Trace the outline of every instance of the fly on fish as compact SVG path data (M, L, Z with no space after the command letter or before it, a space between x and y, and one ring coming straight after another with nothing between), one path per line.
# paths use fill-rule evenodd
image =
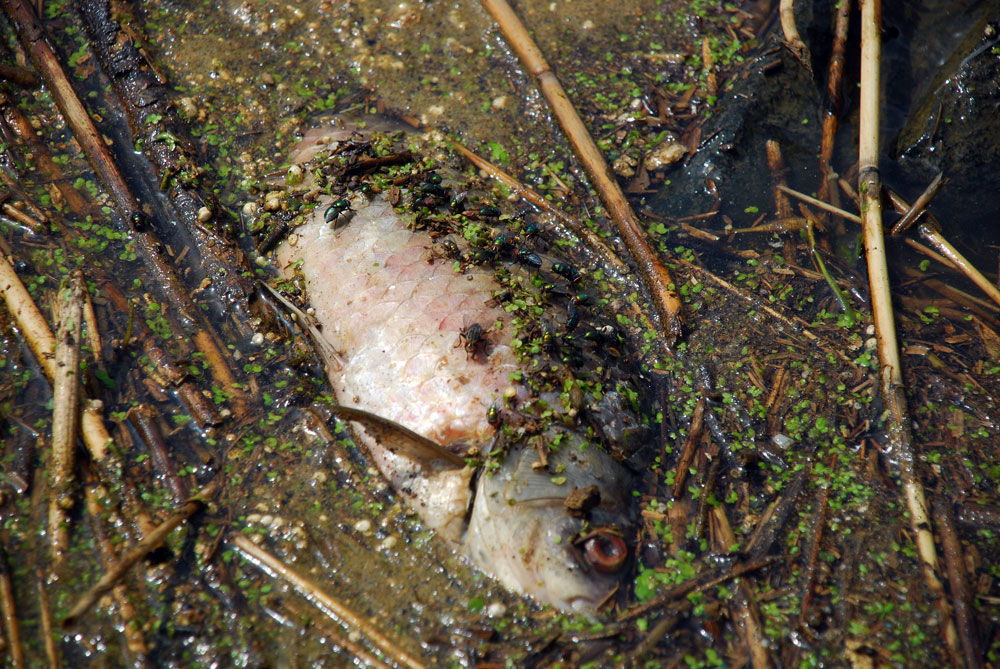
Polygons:
M605 316L619 306L582 291L599 291L600 271L576 267L565 257L553 260L555 245L538 233L539 220L525 218L486 186L454 169L418 159L399 146L401 137L332 125L310 131L292 158L299 182L282 186L289 202L308 202L299 215L271 210L296 225L276 253L284 278L300 281L304 300L313 308L328 355L327 370L343 420L351 422L375 465L423 522L484 571L512 589L564 610L591 615L613 598L630 562L635 520L635 474L622 462L640 450L651 433L638 405L643 380L625 354L615 327Z

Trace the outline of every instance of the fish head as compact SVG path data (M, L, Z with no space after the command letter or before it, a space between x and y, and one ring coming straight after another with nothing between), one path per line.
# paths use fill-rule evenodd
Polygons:
M547 454L547 466L539 467L539 454L530 447L515 448L507 453L501 466L490 474L481 474L464 542L466 550L475 563L511 589L570 613L592 617L620 582L630 557L627 541L634 523L632 494L633 475L599 446L568 440L557 451Z

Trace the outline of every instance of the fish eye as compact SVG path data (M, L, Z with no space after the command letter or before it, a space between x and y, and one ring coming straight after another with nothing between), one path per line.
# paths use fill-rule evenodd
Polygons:
M620 570L626 562L628 553L626 545L621 535L608 528L598 528L579 540L584 559L596 570L602 573L614 573Z

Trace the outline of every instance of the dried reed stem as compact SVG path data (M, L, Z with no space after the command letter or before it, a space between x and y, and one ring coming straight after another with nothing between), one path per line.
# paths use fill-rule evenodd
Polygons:
M869 277L873 317L875 322L880 366L880 384L882 399L888 410L886 415L890 457L898 463L905 493L910 523L923 569L925 583L940 612L945 640L952 658L959 657L956 628L939 575L939 567L925 495L917 473L892 306L882 221L881 193L882 187L878 166L881 41L881 0L861 0L862 19L859 163L859 191L862 197L863 231Z
M807 51L806 47L800 36L796 26L794 14L794 0L780 0L780 20L783 33L786 41L796 56L801 62L806 63Z

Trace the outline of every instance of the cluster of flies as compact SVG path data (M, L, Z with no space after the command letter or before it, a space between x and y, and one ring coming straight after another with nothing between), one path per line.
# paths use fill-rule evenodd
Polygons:
M608 324L579 328L582 312L594 300L580 288L585 273L570 263L543 258L541 229L537 223L525 221L525 211L505 219L499 207L489 203L485 195L464 190L452 191L439 174L430 171L392 179L388 200L395 205L399 204L404 188L409 194L408 208L414 215L413 227L429 230L435 241L432 255L457 262L459 272L472 265L519 266L532 273L532 281L541 296L565 298L565 314L561 327L539 323L541 345L553 357L572 367L580 367L585 361L580 349L588 344L602 355L609 352L617 358L621 338L615 328ZM324 221L337 230L352 221L354 212L347 194L354 192L370 199L376 190L365 176L392 162L392 157L376 158L370 142L349 140L336 151L341 167L331 181L337 198L324 210ZM490 354L490 324L472 323L461 328L456 346L463 346L469 359L485 364ZM479 222L489 233L475 236L481 243L462 248L450 235L461 232L463 222ZM500 283L509 286L493 294L494 307L515 300L518 290L514 282ZM501 411L493 406L489 416L491 423L499 423ZM400 162L408 162L410 156L401 156Z

